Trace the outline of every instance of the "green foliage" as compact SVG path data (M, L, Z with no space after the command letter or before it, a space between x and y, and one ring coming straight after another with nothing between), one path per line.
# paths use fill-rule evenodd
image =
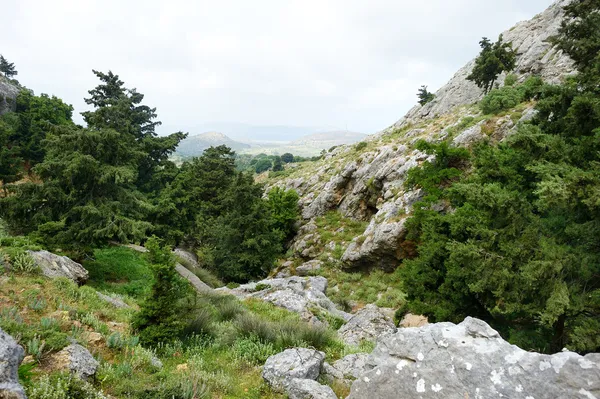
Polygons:
M294 155L290 153L285 153L281 156L281 160L285 163L290 163L294 162Z
M273 162L272 172L278 172L283 171L283 166L281 158L281 157L276 156Z
M38 266L32 256L27 253L20 253L11 260L12 270L17 273L25 273L30 274L35 272L38 270Z
M300 215L300 210L298 204L299 196L295 190L286 190L279 187L273 187L268 193L267 198L267 202L272 218L273 228L280 231L286 239L290 239L296 233L296 224Z
M88 285L102 291L107 291L122 295L128 295L135 298L144 298L148 293L149 281L152 281L152 274L150 270L150 266L146 259L134 250L124 247L109 247L107 248L94 250L92 258L84 260L83 265L89 273L89 278Z
M175 262L169 249L160 245L158 239L151 237L146 244L149 254L149 259L154 279L151 288L151 293L144 301L140 307L140 311L135 315L132 321L132 327L139 335L141 344L147 346L153 346L176 339L182 332L183 324L180 319L181 313L179 302L183 289L175 268Z
M355 143L354 149L358 152L363 150L367 147L367 143L365 142L360 142L356 144Z
M76 377L68 374L56 374L51 376L47 375L42 376L35 384L27 387L26 392L29 399L106 399L105 396L93 388L91 384Z
M0 55L0 70L4 75L6 77L10 79L14 76L18 74L18 73L13 63L8 62L4 56Z
M505 86L499 89L493 89L483 98L479 104L481 111L485 114L497 114L501 112L515 107L522 102L537 97L541 92L543 84L542 80L538 77L530 77L522 85L516 86Z
M484 318L512 342L528 349L554 353L564 347L583 352L594 352L600 349L597 332L600 327L600 251L597 238L600 234L600 103L597 90L599 77L589 73L600 68L595 46L588 44L571 48L573 41L580 40L578 25L594 27L588 36L594 39L600 30L597 20L597 13L579 14L582 19L565 20L561 33L566 51L573 51L581 73L560 86L540 86L536 80L510 90L523 90L524 97L533 92L538 94L537 115L532 124L520 126L518 132L497 146L484 143L475 148L471 173L442 188L428 183L439 181L436 170L424 164L420 172L411 172L412 179L435 198L440 197L449 201L452 212L440 213L420 205L407 223L409 231L408 239L418 241L418 257L405 261L400 270L409 299L406 309L426 314L434 321L445 320L460 321L466 315ZM576 2L569 10L585 10L593 2ZM586 48L591 54L579 53Z
M169 241L177 242L187 241L192 243L203 240L205 236L211 234L207 222L215 219L224 212L224 200L228 189L232 183L236 174L234 157L235 153L225 146L207 148L201 156L183 164L173 182L161 193L154 218L155 232Z
M518 82L518 78L517 75L511 73L507 75L504 82L504 86L512 87L513 86Z
M272 168L272 164L270 160L265 158L266 159L261 159L257 161L254 167L255 172L258 174L262 173Z
M419 88L417 95L419 99L419 104L423 106L424 105L432 101L435 97L435 95L427 90L427 86L423 85Z
M466 149L458 147L452 147L445 141L438 144L429 143L423 140L419 140L415 145L415 148L428 154L435 155L435 160L432 162L425 162L422 167L409 170L405 184L409 188L422 188L428 195L425 199L436 199L441 196L443 187L448 185L452 181L462 174L460 169L469 157L469 153Z
M276 257L281 253L284 233L274 227L273 217L267 202L262 199L262 187L254 183L252 176L240 173L225 195L224 204L226 211L209 225L210 235L206 233L204 243L211 248L213 264L213 268L221 278L227 281L233 281L244 282L254 278L265 276L273 268Z
M512 47L512 43L503 43L503 38L501 34L496 43L491 43L490 40L484 37L480 42L481 51L475 62L475 66L467 79L474 82L487 93L492 89L497 78L503 72L509 72L514 69L516 61L516 52Z

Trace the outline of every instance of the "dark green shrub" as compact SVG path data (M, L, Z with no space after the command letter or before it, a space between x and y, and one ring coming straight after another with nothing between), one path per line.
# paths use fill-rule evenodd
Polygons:
M355 145L355 150L357 151L361 151L366 148L368 144L365 142L360 142Z
M483 98L479 104L479 106L483 113L492 115L500 113L502 111L507 110L516 106L522 102L522 92L518 88L506 86L499 89L493 89Z

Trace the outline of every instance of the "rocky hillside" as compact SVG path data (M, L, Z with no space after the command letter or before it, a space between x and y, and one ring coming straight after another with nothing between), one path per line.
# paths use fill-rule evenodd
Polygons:
M16 105L15 100L20 90L20 88L8 79L1 75L0 76L0 115L9 111L14 111Z
M387 270L394 269L410 249L403 246L405 230L403 226L412 205L421 196L419 191L408 191L403 187L407 171L427 159L427 155L415 149L413 144L420 139L431 141L450 138L455 145L467 146L484 137L500 140L515 131L517 125L531 119L534 112L532 103L523 103L509 111L494 115L483 115L475 103L483 97L482 90L466 79L475 64L471 61L457 72L447 84L437 91L435 99L424 106L416 106L395 124L356 145L336 148L317 163L303 165L287 177L271 184L296 189L301 196L303 225L292 247L296 263L316 258L331 261L344 269L354 269L378 267ZM505 39L512 42L517 52L517 66L514 73L520 83L530 76L537 75L548 81L556 82L573 72L572 61L545 40L556 34L562 18L565 0L559 0L531 20L519 23L503 34ZM364 222L366 227L350 241L340 238L335 226L317 227L318 218L336 210L344 217Z
M236 151L241 151L239 150L250 148L250 145L236 141L224 134L219 132L208 132L190 136L183 140L182 140L177 149L177 153L183 156L200 156L204 150L212 146L226 145Z

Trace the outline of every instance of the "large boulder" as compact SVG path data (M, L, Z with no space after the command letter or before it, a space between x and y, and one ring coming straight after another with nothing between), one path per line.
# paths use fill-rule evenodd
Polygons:
M319 377L320 371L324 361L325 353L316 350L303 348L291 348L268 358L263 368L262 376L269 385L274 389L282 392L287 391L287 388L293 379L310 380L315 380Z
M350 320L337 331L343 342L349 345L358 345L363 341L376 341L381 335L396 333L396 327L392 320L388 317L375 305L369 304L352 316Z
M79 378L86 380L95 375L99 366L98 362L85 347L75 343L73 343L51 357L50 363L50 367L55 370L63 370L68 371Z
M229 293L241 298L248 298L248 297L260 299L299 314L303 320L316 324L324 323L312 312L318 309L319 313L325 312L348 321L352 316L345 312L338 309L335 305L325 294L327 286L327 279L323 277L305 277L291 276L293 277L268 279L257 282L245 284L233 289L229 289L225 287L215 290L221 292Z
M44 250L40 251L28 251L44 275L51 278L55 278L64 277L70 279L78 284L83 284L88 278L88 271L78 263L65 256L60 256Z
M437 323L418 328L399 329L397 333L380 339L368 361L369 370L353 383L349 399L368 398L377 399L414 398L517 398L521 399L588 398L600 398L600 354L589 354L585 356L566 351L552 355L547 355L525 351L503 340L495 330L481 320L468 317L458 325L451 323Z
M19 383L18 376L18 369L24 357L24 350L11 336L0 329L0 399L25 399L26 395L22 387Z

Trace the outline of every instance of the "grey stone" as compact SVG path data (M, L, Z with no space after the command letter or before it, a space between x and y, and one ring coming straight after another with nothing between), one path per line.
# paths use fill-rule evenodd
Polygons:
M381 312L377 306L369 304L352 316L350 320L337 331L340 337L347 345L359 345L363 340L368 341L375 341L380 337L386 334L391 334L396 332L396 328L392 320L388 318L385 314Z
M3 76L0 76L0 115L1 115L7 112L16 111L16 99L21 89L21 88L11 82L10 80Z
M60 256L43 250L41 251L28 251L44 275L51 278L65 277L79 284L83 284L88 278L89 272L81 266L82 265L65 256Z
M284 392L292 379L303 379L316 380L319 376L322 365L325 357L324 353L316 350L303 348L291 348L268 358L263 368L262 376L269 385L277 391Z
M24 349L7 333L0 329L0 399L26 399L25 393L19 382L18 375L18 369L24 357Z
M307 276L316 272L321 269L323 262L319 260L312 260L310 261L305 263L295 268L297 276Z
M364 353L357 353L348 355L340 359L333 363L332 367L336 370L342 375L344 379L355 379L360 377L364 372L368 370L367 361L370 354Z
M483 122L481 122L467 129L454 138L453 144L457 146L468 146L482 140L487 137L482 132L481 126Z
M210 293L214 291L212 288L205 283L190 270L185 267L179 263L176 263L175 270L184 278L189 281L192 286L194 287L197 292L202 293Z
M312 313L313 309L317 309L321 312L327 312L337 317L347 320L351 319L351 315L338 309L335 305L325 294L327 287L327 279L321 276L311 277L307 277L291 276L293 277L268 279L257 282L245 284L233 289L221 288L214 291L230 293L240 298L247 298L249 297L261 299L288 310L299 314L303 320L316 324L321 324L325 322L324 320L318 320L316 316ZM266 288L256 292L256 288L259 284Z
M381 338L368 360L369 370L364 373L352 384L350 399L368 398L391 399L406 397L431 398L533 398L537 399L566 398L592 398L600 396L600 357L597 353L582 356L572 352L564 352L548 355L525 351L503 340L495 330L481 320L468 317L458 325L451 323L437 323L418 328L399 329L397 333Z
M150 358L150 362L153 367L157 369L161 369L163 368L163 364L162 361L155 356L153 356Z
M75 343L73 343L54 355L53 354L54 367L58 369L66 369L79 378L86 380L89 378L94 376L99 366L98 362L85 347Z
M197 256L193 252L186 250L182 248L174 248L173 253L183 261L184 266L192 268L199 268L200 266L199 265Z
M289 383L286 390L289 399L337 399L337 397L330 386L320 384L315 380L294 378Z
M129 308L131 307L122 300L122 299L115 296L111 296L98 292L97 293L98 297L102 300L118 308Z

